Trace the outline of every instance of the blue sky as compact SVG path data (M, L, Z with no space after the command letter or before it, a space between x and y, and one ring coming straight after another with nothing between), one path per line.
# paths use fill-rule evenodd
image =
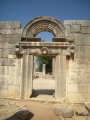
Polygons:
M86 20L90 19L90 0L0 0L0 21L20 21L23 29L24 27L29 21L38 16L50 16L56 18L62 22L62 24L64 20ZM43 33L38 34L38 36L42 38L42 39L46 39L50 40L53 36L51 33L45 32Z

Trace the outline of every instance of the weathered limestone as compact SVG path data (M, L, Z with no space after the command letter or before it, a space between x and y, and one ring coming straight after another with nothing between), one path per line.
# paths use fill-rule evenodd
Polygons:
M56 91L55 92L55 98L60 100L63 101L64 100L65 102L66 88L66 73L65 75L66 71L66 66L65 68L66 64L66 57L67 56L63 55L63 50L60 51L62 51L61 54L62 55L57 55L56 58L56 75L55 73L56 77L55 75L56 80L55 87Z
M73 117L74 113L74 111L72 107L73 106L65 106L57 104L55 105L54 106L54 113L59 116L62 116L64 118L69 118Z
M53 56L55 60L55 63L53 59L53 71L52 75L55 76L55 98L56 100L73 102L89 102L90 100L90 52L89 54L90 48L90 20L65 20L63 25L60 21L54 18L50 17L41 16L34 19L29 22L23 30L21 27L20 22L6 22L0 22L0 97L24 98L28 98L30 97L32 93L33 83L33 71L35 76L35 72L33 69L34 65L33 56L37 55L44 56ZM36 38L36 35L40 32L45 31L43 30L51 32L54 35L53 42L50 43L46 42L41 42L41 38ZM65 68L68 67L68 69ZM45 77L45 72L44 75Z

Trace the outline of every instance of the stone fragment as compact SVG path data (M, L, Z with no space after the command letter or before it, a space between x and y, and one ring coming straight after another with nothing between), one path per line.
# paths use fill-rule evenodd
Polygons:
M64 118L69 118L73 117L74 113L74 111L72 107L73 106L66 106L57 104L55 105L54 106L54 113L59 116L62 116Z
M90 102L85 102L85 106L88 111L90 112Z
M74 106L75 114L78 116L88 116L89 114L88 110L86 109L84 105L76 105Z

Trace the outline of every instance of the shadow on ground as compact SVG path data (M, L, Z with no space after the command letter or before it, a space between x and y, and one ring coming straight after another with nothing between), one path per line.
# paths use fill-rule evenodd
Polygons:
M18 112L17 112L12 116L4 120L31 120L31 119L34 115L34 114L27 110L22 110Z
M33 89L32 96L30 97L37 97L39 95L54 95L55 91L54 89L49 89L51 90L47 89L41 89L37 90Z

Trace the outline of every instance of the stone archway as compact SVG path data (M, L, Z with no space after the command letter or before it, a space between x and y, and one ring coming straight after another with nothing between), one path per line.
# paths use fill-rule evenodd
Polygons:
M23 31L23 32L22 36L25 37L23 36L28 37L35 37L39 32L46 31L51 32L54 36L55 37L64 37L65 35L65 28L63 24L61 22L54 18L50 17L40 16L42 17L39 17L35 18L28 23L25 27Z
M32 94L32 85L33 67L33 56L36 55L36 56L38 55L51 56L55 56L56 60L55 64L56 68L56 72L55 74L56 78L55 85L55 99L62 101L65 101L66 93L66 57L67 55L72 56L74 52L74 45L72 40L67 40L67 38L65 36L65 30L64 26L61 22L54 18L50 17L37 17L29 22L25 27L23 31L21 42L16 45L16 53L19 54L23 54L22 65L22 73L21 80L22 78L21 89L21 97L24 98L29 98ZM43 32L41 31L48 31L52 33L55 37L54 39L53 37L53 42L40 42L40 38L35 38L35 37L39 32ZM48 52L45 52L46 51Z

